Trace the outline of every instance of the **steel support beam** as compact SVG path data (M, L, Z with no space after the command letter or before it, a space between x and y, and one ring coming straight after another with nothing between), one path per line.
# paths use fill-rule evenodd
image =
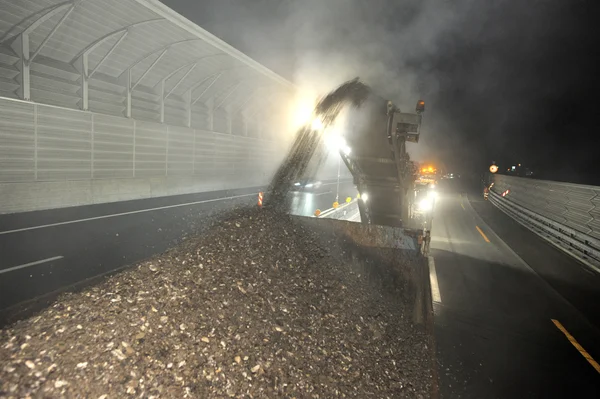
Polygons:
M241 82L237 82L236 84L232 86L232 87L229 91L219 103L215 108L215 110L218 110L224 103L233 93L236 89L240 86Z
M13 43L13 47L20 56L19 64L20 68L20 86L18 95L20 99L28 101L31 99L30 63L29 33L22 33L17 37Z
M31 100L31 84L30 67L33 60L39 53L70 14L75 6L75 2L70 1L58 4L44 11L42 15L29 24L21 33L14 37L12 44L12 48L19 54L20 58L19 62L20 66L20 86L18 94L20 98L27 101ZM69 9L42 42L36 51L32 55L30 45L30 33L32 32L45 22L66 8L70 8ZM3 40L7 37L4 35Z
M132 92L137 86L148 74L164 56L168 51L168 48L165 48L160 54L151 64L143 73L139 79L135 82L131 88ZM133 66L128 69L130 73Z
M259 92L261 91L262 87L255 89L248 97L246 100L244 100L240 106L236 107L237 111L241 112L244 116L245 119L247 117L246 112L244 112L244 110L247 104L256 97Z
M189 128L193 127L192 126L192 111L191 96L191 92L192 91L188 90L185 95L186 106L187 116L187 121L186 126Z
M173 91L177 89L181 84L195 69L197 65L197 63L193 65L192 66L177 82L167 93L165 96L165 101L173 92ZM168 79L166 78L162 80L164 82Z
M160 84L160 123L164 123L165 119L165 80L163 79Z
M34 60L44 47L53 36L60 27L73 11L75 7L75 1L63 16L44 39L30 58L30 63ZM30 33L29 28L27 33Z
M92 77L96 72L104 63L108 58L117 48L128 35L130 31L126 30L125 30L121 36L113 45L109 50L100 60L94 68L89 74L89 77ZM88 51L83 54L87 55L91 53L91 51Z
M8 42L12 40L16 40L21 33L30 33L46 21L64 9L73 6L74 2L70 0L46 8L25 18L18 23L14 25L0 38L0 42L3 43ZM22 32L10 37L11 33L15 30L25 22L36 15L39 15L39 17L32 21Z
M202 92L196 99L192 101L192 106L196 104L209 89L215 84L222 74L223 73L219 73L213 80ZM207 77L207 79L201 82L202 83L209 79ZM191 91L195 88L193 88L189 90Z
M126 117L131 119L132 115L132 87L131 89L132 84L131 69L126 70L126 85L127 89L126 96Z
M80 71L81 69L82 99L82 110L89 110L89 76L90 78L89 71L89 57L87 53L84 53L80 59L81 60Z
M225 110L227 114L227 119L226 117L227 123L227 133L232 134L233 132L233 117L231 113L227 110Z
M214 99L210 99L207 103L208 109L209 109L208 120L209 129L210 131L214 131Z

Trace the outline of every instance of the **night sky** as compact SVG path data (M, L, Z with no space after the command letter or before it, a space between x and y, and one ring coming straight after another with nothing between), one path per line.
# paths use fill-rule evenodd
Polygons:
M421 142L409 149L414 159L431 162L457 172L476 171L483 172L494 160L504 169L519 162L535 171L536 177L600 185L599 161L600 139L596 141L600 82L600 45L592 31L600 24L598 2L575 0L420 0L161 0L166 4L199 25L300 86L307 85L326 92L346 79L359 76L373 86L375 90L410 110L419 98L426 100L427 108Z

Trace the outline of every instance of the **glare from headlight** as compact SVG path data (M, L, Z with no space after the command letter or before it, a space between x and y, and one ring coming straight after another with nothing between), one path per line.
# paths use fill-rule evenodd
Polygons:
M312 122L312 126L311 124L312 130L319 130L323 129L324 125L322 120L318 117L316 117Z
M366 193L362 193L361 196L361 198L365 203L368 199L368 194Z
M304 187L308 188L312 188L313 186L313 184L311 183L308 184Z
M419 203L419 209L423 211L428 211L432 210L433 206L433 199L431 198L423 198Z
M298 186L302 185L300 184L302 183L297 182L293 185Z

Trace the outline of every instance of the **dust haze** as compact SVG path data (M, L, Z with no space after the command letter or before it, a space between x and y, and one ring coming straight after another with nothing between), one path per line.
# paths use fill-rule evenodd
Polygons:
M548 103L548 99L556 99L576 86L573 78L577 73L573 66L564 62L580 34L573 26L584 23L580 16L587 14L585 8L574 11L566 7L574 2L545 0L526 2L511 0L478 1L474 0L253 0L163 0L163 2L298 85L301 89L321 95L347 80L358 76L382 96L391 99L407 111L413 110L417 100L423 98L426 103L421 142L408 148L413 159L433 162L448 169L461 170L483 169L493 160L504 166L516 161L532 165L547 165L561 149L560 143L546 143L541 153L538 142L553 123L549 115L564 107L560 102ZM580 151L574 155L582 160Z

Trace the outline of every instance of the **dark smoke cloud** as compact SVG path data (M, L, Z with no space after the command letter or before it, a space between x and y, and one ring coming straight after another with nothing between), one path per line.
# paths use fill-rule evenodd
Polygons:
M482 170L493 160L505 166L521 162L552 178L584 179L581 173L594 168L596 155L590 149L595 131L595 106L599 86L597 44L589 28L595 25L594 16L598 14L593 1L559 0L518 1L514 0L303 0L253 0L164 0L163 2L291 80L326 93L344 80L359 76L380 94L397 102L403 109L412 110L417 99L424 98L427 104L422 141L409 149L414 158L431 161L458 170Z

